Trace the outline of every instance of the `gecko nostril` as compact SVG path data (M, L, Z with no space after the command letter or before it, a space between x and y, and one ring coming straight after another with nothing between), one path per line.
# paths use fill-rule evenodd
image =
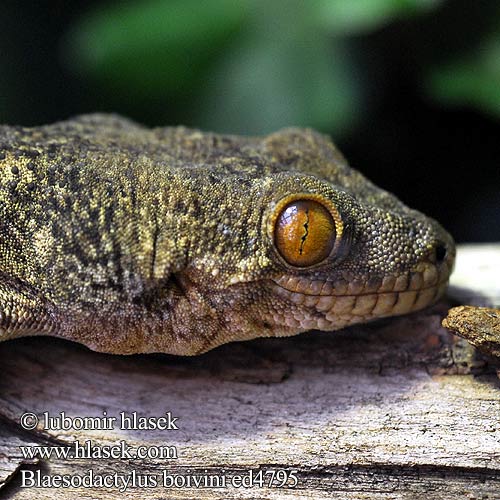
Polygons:
M440 263L444 261L447 255L447 248L445 244L441 242L436 243L435 252L436 260L439 264Z

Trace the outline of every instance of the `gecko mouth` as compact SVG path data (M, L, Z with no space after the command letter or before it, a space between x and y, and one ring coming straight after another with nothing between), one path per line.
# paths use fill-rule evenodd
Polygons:
M438 300L445 292L451 270L452 261L445 261L441 265L425 264L422 270L402 273L396 276L372 277L364 281L356 278L349 280L343 278L335 281L323 280L315 280L294 276L284 276L273 281L274 292L290 303L295 305L284 315L280 315L280 323L284 322L288 327L306 329L334 330L353 324L384 317L404 314L422 309Z

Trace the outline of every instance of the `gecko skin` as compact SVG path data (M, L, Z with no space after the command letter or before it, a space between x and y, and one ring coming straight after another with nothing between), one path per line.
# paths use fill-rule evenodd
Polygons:
M436 301L445 290L455 253L453 241L437 222L408 207L352 169L328 138L311 130L286 129L264 137L251 138L204 133L180 127L148 129L118 116L93 114L42 127L0 126L0 339L45 333L79 342L95 350L114 353L159 352L187 355L199 354L226 342L265 336L286 336L313 329L330 331L368 320L416 311Z

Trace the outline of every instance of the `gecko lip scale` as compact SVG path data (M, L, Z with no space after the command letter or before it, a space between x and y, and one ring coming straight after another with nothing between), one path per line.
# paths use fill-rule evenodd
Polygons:
M313 328L323 330L331 330L354 324L388 316L399 315L420 310L437 301L445 293L454 258L451 254L440 266L427 262L423 271L412 271L403 273L398 276L390 275L365 281L355 280L348 282L342 278L336 282L284 276L273 282L273 289L282 297L294 305L292 313L285 318L286 325L294 327Z

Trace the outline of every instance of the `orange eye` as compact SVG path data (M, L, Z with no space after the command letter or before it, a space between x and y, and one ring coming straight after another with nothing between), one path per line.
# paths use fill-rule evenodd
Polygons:
M274 241L279 252L286 262L296 267L307 267L321 262L329 256L334 246L336 235L336 229L335 222L330 212L320 203L313 200L306 199L304 200L296 200L286 205L277 218L274 230Z

